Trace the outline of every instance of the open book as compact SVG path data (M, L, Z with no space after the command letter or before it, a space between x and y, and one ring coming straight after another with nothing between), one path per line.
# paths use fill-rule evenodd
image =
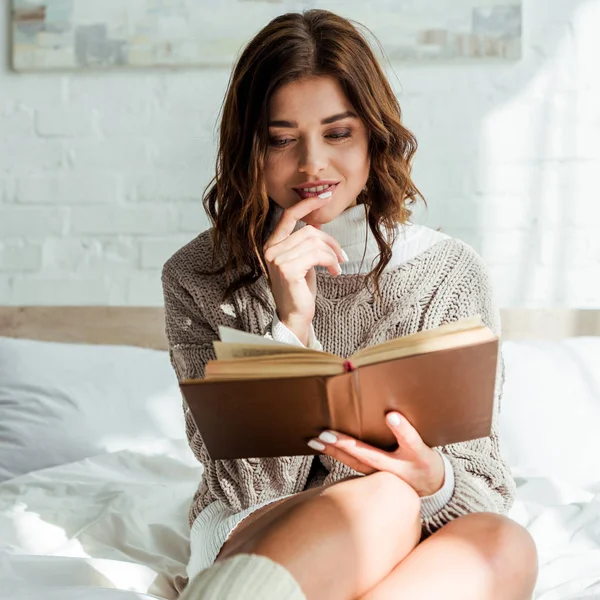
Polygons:
M224 327L220 328L220 341L213 342L217 359L207 363L204 380L182 380L180 387L208 451L213 459L224 459L315 454L305 443L327 428L342 432L384 449L394 448L395 440L384 419L386 412L397 410L409 420L429 446L434 447L486 436L490 434L498 360L499 339L482 322L479 315L362 349L346 359L329 353L295 346Z

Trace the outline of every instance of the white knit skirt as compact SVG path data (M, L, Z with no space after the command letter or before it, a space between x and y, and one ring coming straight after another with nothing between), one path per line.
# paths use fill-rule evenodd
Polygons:
M190 559L187 566L187 575L190 580L200 572L213 564L222 547L236 527L248 516L260 508L281 499L289 497L291 495L284 495L250 507L240 512L234 512L230 509L220 500L214 501L203 509L196 518L192 526L190 534Z

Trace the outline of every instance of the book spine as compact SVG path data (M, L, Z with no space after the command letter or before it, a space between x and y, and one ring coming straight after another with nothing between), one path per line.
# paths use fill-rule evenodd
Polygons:
M328 379L327 384L327 397L330 419L330 428L354 437L359 437L361 432L361 425L359 401L358 394L359 389L357 378L358 374L358 370L354 370Z

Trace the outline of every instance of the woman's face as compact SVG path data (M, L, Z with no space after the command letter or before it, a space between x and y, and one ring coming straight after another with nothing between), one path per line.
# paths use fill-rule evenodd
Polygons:
M326 190L306 191L310 187L327 186L333 194L329 202L303 219L307 223L315 225L329 222L350 206L355 205L357 197L367 182L370 166L368 151L368 133L365 125L358 117L336 80L329 77L317 77L290 83L281 87L273 96L269 110L269 146L266 163L265 174L268 196L284 210L305 198L322 194Z

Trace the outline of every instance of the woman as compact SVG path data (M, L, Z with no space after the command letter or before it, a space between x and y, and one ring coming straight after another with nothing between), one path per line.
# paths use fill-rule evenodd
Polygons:
M497 333L500 327L485 266L474 250L461 241L410 222L410 207L420 196L409 174L417 141L402 124L399 105L368 43L351 23L327 11L313 10L274 18L245 48L232 74L223 109L216 175L204 199L214 227L179 250L164 266L163 283L171 360L179 378L203 378L206 362L214 357L212 344L220 324L346 356L360 348L477 314ZM537 572L536 550L528 532L504 516L513 502L514 484L500 452L495 424L489 438L433 449L425 445L414 428L397 412L385 416L400 446L388 454L335 431L308 442L317 455L260 459L212 461L185 406L189 443L205 470L190 511L191 535L190 583L185 598L299 598L336 600L405 598L520 599L531 597ZM496 406L499 402L503 370L500 360Z

